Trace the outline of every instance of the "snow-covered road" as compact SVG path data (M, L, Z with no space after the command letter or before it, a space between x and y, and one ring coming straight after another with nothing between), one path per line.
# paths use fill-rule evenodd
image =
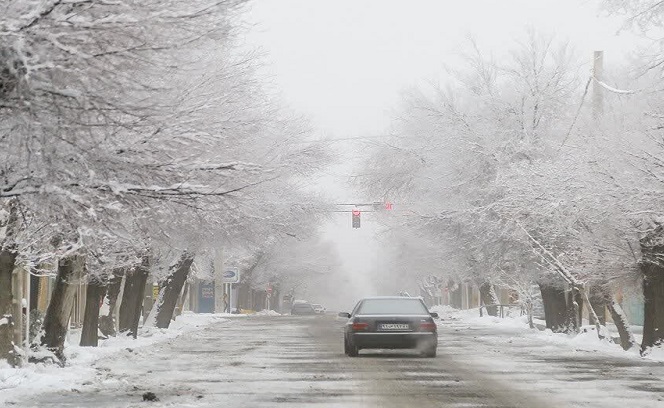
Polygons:
M625 354L580 349L569 342L544 342L515 326L477 322L447 317L440 324L439 356L434 359L423 358L408 352L363 352L357 359L343 356L341 338L341 322L330 316L310 318L254 316L214 320L211 325L152 346L124 349L117 355L103 358L94 363L94 374L65 391L25 395L5 402L11 405L25 407L136 407L152 406L195 407L452 407L650 407L664 407L663 364ZM147 391L156 393L159 402L142 402L142 396Z

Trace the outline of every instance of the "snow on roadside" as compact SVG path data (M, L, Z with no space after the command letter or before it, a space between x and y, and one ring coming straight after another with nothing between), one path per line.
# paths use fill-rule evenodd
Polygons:
M264 316L281 316L281 314L273 310L265 310L265 309L255 313L255 315Z
M0 406L6 405L11 400L27 393L37 393L69 390L84 382L89 381L95 377L94 363L103 358L123 350L132 350L137 348L150 346L200 329L213 323L229 321L224 315L214 314L197 314L186 312L173 321L168 329L160 329L152 327L144 327L139 330L139 335L137 339L121 336L100 341L99 347L79 347L80 331L75 331L70 334L66 344L65 353L67 360L66 366L62 368L52 364L28 364L19 368L12 368L5 362L0 361Z
M644 358L652 360L664 362L664 348L662 347L658 347L660 348L655 348L651 350L647 356Z
M655 349L647 356L641 357L637 347L625 352L620 345L606 340L600 340L595 332L594 326L584 326L585 331L575 335L571 335L560 333L554 333L549 329L542 331L528 327L527 316L515 316L502 318L489 316L480 317L478 309L457 310L448 305L431 307L431 312L437 312L442 320L460 321L471 326L482 326L487 327L492 326L502 332L508 331L520 337L531 339L538 342L567 347L571 350L579 350L604 353L616 356L655 361L664 361L664 349ZM618 336L614 330L611 335Z

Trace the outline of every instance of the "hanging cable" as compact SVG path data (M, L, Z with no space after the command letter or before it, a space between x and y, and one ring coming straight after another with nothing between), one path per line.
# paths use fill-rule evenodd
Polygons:
M559 150L564 146L570 135L580 114L582 108L591 82L593 78L594 77L590 77L587 82L585 86L584 92L582 96L581 101L571 125L564 139L558 149Z

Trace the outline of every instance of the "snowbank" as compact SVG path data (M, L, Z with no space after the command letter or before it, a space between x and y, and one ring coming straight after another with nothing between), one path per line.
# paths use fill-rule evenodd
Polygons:
M273 310L262 310L260 311L255 313L255 315L264 316L281 316L281 314Z
M543 344L557 345L567 347L571 350L598 352L630 358L645 359L655 361L664 361L664 349L653 349L651 353L644 357L640 357L638 346L626 352L620 345L606 339L601 341L596 334L594 326L584 326L581 333L574 335L570 335L562 333L554 333L548 329L542 331L530 328L526 316L511 316L503 318L489 316L479 317L479 309L458 310L448 306L434 306L430 310L439 314L442 320L460 321L471 326L492 326L497 332L509 332L516 336L528 338ZM611 331L609 335L618 336L617 331Z
M197 314L186 312L173 321L168 329L160 329L152 327L144 327L139 330L139 336L136 340L130 337L121 336L100 341L99 347L79 347L80 331L72 331L68 337L66 344L65 353L67 360L66 366L62 368L52 364L28 364L20 368L13 368L4 362L0 362L0 406L5 406L6 402L19 396L28 393L48 392L73 389L76 385L95 377L94 363L98 360L124 350L133 350L137 348L150 346L179 336L185 333L195 331L212 323L227 321L223 316L212 314Z
M651 349L649 353L645 358L648 359L656 361L660 361L664 362L664 348L662 347L658 347L660 348L655 348Z
M228 319L233 318L237 318L246 317L252 314L244 313L216 313L215 316Z

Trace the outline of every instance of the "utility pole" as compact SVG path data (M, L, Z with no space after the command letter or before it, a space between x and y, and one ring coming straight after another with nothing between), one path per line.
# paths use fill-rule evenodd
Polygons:
M229 283L228 286L228 313L232 313L233 311L233 283Z
M600 119L603 113L603 91L602 87L599 83L603 78L603 58L604 56L603 51L594 51L593 78L593 116L596 120Z

